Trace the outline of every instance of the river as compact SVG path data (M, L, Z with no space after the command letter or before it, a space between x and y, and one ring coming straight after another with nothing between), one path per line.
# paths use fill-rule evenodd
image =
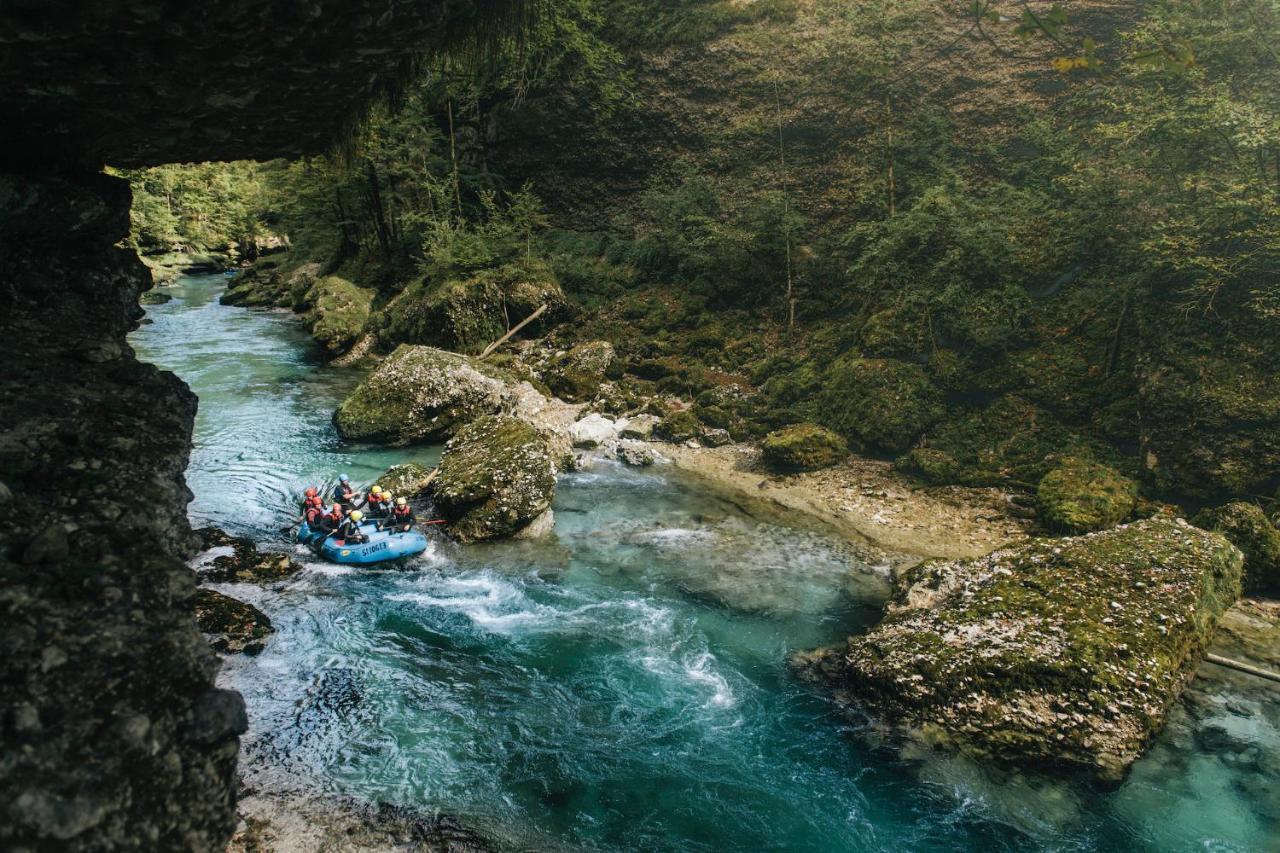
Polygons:
M251 721L242 749L242 772L251 786L279 791L327 791L452 815L501 842L538 849L748 851L1280 850L1280 706L1266 688L1227 675L1198 679L1154 749L1117 792L978 767L970 762L882 744L787 674L788 652L832 642L875 621L887 584L852 548L814 529L714 495L663 466L641 472L602 461L589 470L559 478L554 541L459 547L442 542L401 571L353 570L307 560L307 571L280 587L219 586L266 611L278 630L261 656L228 658L219 682L245 694ZM201 398L188 481L193 524L215 524L283 548L295 494L344 470L363 483L398 460L435 461L438 447L408 451L343 444L331 429L330 414L359 374L323 366L318 350L292 314L220 306L224 278L182 277L131 340L140 357L181 375Z

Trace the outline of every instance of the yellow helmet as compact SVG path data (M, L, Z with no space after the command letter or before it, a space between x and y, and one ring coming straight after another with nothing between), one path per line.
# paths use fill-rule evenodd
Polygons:
M379 494L383 492L382 488L378 485L374 485L370 491L374 494Z
M363 519L363 514L360 510L356 510L351 512L349 517L354 521L358 522Z
M407 502L404 497L400 497L395 500L396 506L405 506Z

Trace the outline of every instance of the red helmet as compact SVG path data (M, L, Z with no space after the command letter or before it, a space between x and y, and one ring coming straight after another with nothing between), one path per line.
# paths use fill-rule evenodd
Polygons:
M312 498L317 496L318 492L316 488L312 487L308 487L304 492L304 496L308 498Z
M312 496L307 499L307 505L315 507L322 507L323 503L322 499L318 496Z

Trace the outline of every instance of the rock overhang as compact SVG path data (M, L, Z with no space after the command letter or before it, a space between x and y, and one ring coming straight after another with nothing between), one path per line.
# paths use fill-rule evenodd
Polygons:
M28 168L45 164L135 167L171 162L294 157L325 150L376 100L402 84L423 52L458 43L460 35L497 27L527 6L522 0L207 0L197 3L174 0L17 0L0 5L0 112L9 120L0 149L0 165Z

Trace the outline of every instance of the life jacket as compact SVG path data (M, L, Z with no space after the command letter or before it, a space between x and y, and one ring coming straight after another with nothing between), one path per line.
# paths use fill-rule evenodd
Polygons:
M407 505L394 507L393 512L394 519L409 519L412 515L412 508L406 504Z
M366 503L368 508L371 510L380 510L385 508L385 499L383 496L370 494L367 499Z
M355 494L355 489L348 483L340 483L336 488L334 492L335 501L340 502L349 502Z
M304 515L307 525L314 528L319 522L324 513L320 508L309 504Z

